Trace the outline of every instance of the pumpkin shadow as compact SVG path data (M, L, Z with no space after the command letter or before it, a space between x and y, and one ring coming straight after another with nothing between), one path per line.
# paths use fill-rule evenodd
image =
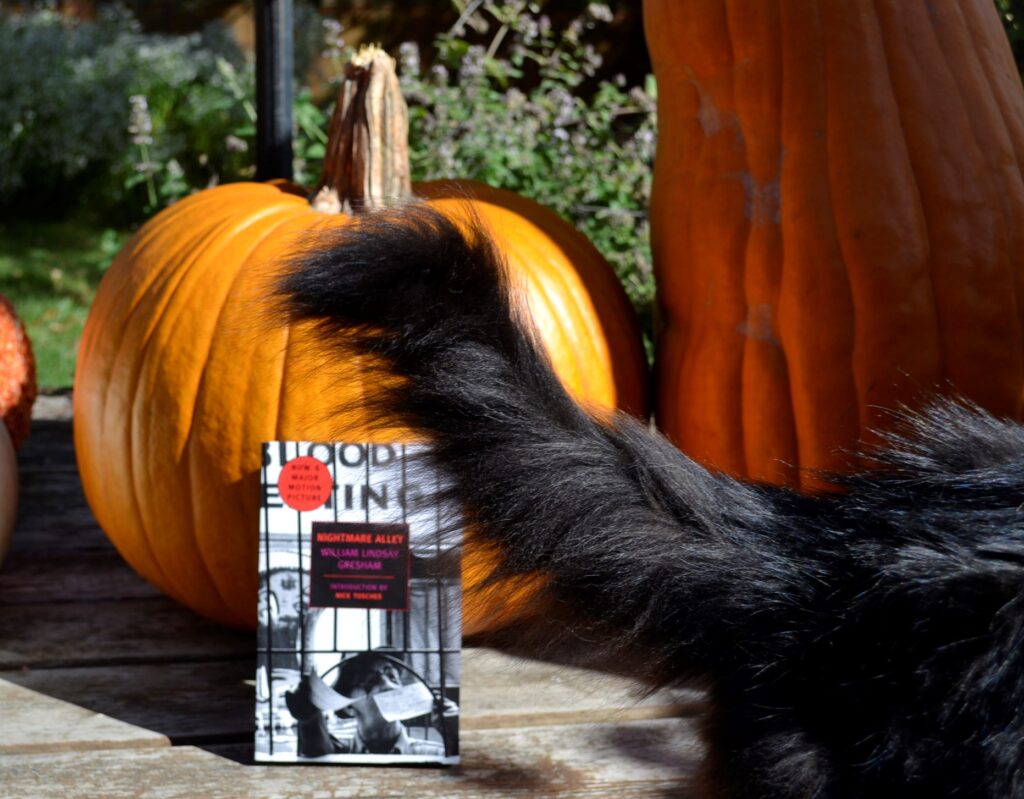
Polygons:
M253 743L254 727L255 633L222 628L168 599L136 574L123 560L95 522L82 491L74 451L69 394L38 398L30 434L18 455L20 485L18 515L10 552L0 572L0 629L4 629L4 647L0 648L0 678L120 721L163 735L172 743L206 748Z
M69 397L54 418L35 418L31 435L20 452L21 502L12 550L0 573L0 627L4 632L0 656L0 679L37 691L41 729L61 709L45 699L51 697L165 737L172 745L198 747L222 759L253 765L256 712L256 633L223 628L182 607L146 583L121 558L94 521L84 497L75 467ZM540 732L534 745L525 738L540 731L532 727L521 730L470 730L463 735L463 764L438 770L423 779L452 781L452 792L468 783L482 793L507 792L548 795L589 789L596 756L576 760L547 748L559 737ZM663 749L656 729L644 730L632 724L596 727L594 745L617 754L615 760L657 773L665 796L680 794L688 767ZM136 731L140 747L159 746L152 736ZM82 721L80 712L63 709L67 718ZM131 730L122 730L123 738L132 738Z

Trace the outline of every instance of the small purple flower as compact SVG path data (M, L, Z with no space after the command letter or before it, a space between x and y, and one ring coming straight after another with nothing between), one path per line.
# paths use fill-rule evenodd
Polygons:
M402 77L415 77L420 75L421 65L419 46L414 42L403 42L399 48L399 59Z
M449 71L444 65L436 64L431 67L431 75L437 85L447 85L449 78Z
M148 109L148 101L144 95L133 95L128 98L131 106L128 131L132 136L131 140L135 144L141 146L147 146L153 143L152 133L153 129L152 119Z
M459 71L459 77L460 83L474 81L484 76L485 69L484 64L485 56L485 52L484 48L478 45L473 45L468 48L460 64Z
M524 43L529 44L536 40L540 35L541 31L539 23L531 17L525 17L521 23L520 30Z
M225 139L225 143L226 149L230 152L248 152L248 145L246 141L233 134L229 134Z
M343 37L344 27L338 20L328 17L323 19L322 24L324 31L323 39L325 46L323 56L328 58L341 55L339 54L345 49L345 42Z
M565 32L565 39L570 42L574 43L578 42L583 31L584 27L584 22L583 18L578 18L571 21Z

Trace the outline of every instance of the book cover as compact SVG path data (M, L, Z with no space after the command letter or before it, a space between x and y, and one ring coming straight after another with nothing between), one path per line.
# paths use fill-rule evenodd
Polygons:
M281 442L264 443L261 485L255 760L265 762L454 764L458 762L458 711L460 678L461 596L459 543L446 530L441 508L426 499L436 493L436 476L415 459L418 448L408 444Z

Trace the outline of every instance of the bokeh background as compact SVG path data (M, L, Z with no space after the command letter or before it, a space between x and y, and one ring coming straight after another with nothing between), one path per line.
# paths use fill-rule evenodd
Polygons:
M153 214L190 193L219 183L253 179L255 134L254 24L252 4L223 0L66 0L0 4L0 293L10 297L27 326L37 355L39 383L46 390L64 390L72 384L78 340L99 279L130 233ZM657 93L644 43L640 0L529 2L525 0L295 0L295 180L315 184L326 140L326 124L347 52L364 43L380 43L397 58L411 114L411 152L414 180L459 177L481 180L532 197L575 223L611 261L639 313L649 340L654 296L646 213L654 153ZM1024 0L996 0L1019 62L1024 61Z

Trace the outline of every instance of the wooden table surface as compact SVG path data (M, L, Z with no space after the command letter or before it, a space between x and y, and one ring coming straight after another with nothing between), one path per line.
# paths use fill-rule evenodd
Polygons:
M464 652L462 695L462 764L451 768L253 766L255 634L225 629L204 620L159 594L125 565L95 523L84 500L74 461L68 396L40 397L32 433L19 455L21 486L19 517L10 552L0 571L0 797L15 799L270 797L503 797L507 796L652 797L683 796L700 752L693 732L701 704L697 695L663 694L641 700L629 682L469 649Z

